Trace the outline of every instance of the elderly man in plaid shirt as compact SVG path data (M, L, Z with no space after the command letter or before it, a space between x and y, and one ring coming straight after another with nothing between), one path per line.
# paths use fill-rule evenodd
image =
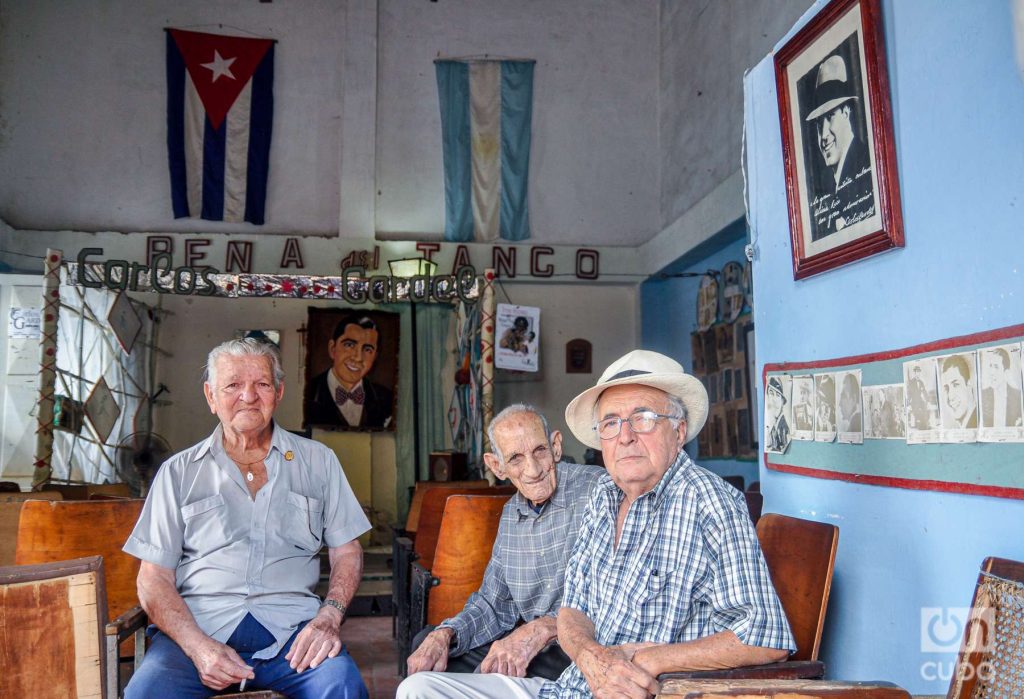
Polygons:
M598 467L561 462L561 433L549 430L545 418L532 407L516 403L499 413L489 425L489 437L495 453L485 454L485 462L498 478L510 480L519 491L504 507L492 555L479 591L470 597L463 611L413 640L418 647L408 660L409 677L400 687L398 696L463 697L458 673L479 673L464 677L534 677L555 679L571 662L556 642L556 615L560 607L565 568L593 489L603 471Z
M667 672L752 665L782 661L796 647L785 614L775 592L742 496L718 477L693 463L682 448L705 424L708 406L707 391L672 358L638 349L613 362L595 386L576 397L566 409L567 425L582 443L601 448L608 473L598 481L566 570L565 588L557 625L559 643L574 662L555 682L534 678L479 679L464 686L463 697L645 698L658 691L657 675Z

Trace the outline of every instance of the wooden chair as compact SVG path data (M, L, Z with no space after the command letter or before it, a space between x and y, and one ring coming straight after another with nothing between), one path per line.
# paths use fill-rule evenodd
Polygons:
M747 508L753 523L756 526L760 519L762 513L763 503L763 495L759 492L753 492L747 491L743 493L746 501Z
M101 630L107 616L102 557L93 556L54 563L0 567L0 614L5 632L0 634L0 656L3 660L3 671L0 675L0 696L63 699L67 697L104 698L106 691L106 657L103 651Z
M694 671L662 674L658 679L702 679L709 678L748 679L818 679L824 676L824 664L817 660L833 573L838 537L838 526L775 514L765 514L757 523L757 534L774 585L787 616L798 648L786 662L722 670Z
M18 523L23 502L30 499L62 499L61 493L56 492L44 493L0 492L0 566L14 565L17 539Z
M24 503L20 515L15 560L18 565L46 563L100 554L104 560L107 599L105 608L113 615L121 614L138 605L136 581L140 565L139 560L121 551L141 512L144 499L93 501L84 500L44 501L29 500ZM129 654L132 648L128 645L124 650Z
M136 606L105 625L106 649L105 667L107 675L106 684L108 688L106 699L118 699L122 696L118 671L119 647L126 640L134 636L135 651L132 672L138 669L144 656L145 648L145 634L148 618L141 606ZM218 695L223 698L268 699L288 699L284 695L268 690L253 690L249 691Z
M432 579L426 600L426 623L435 625L461 611L470 595L481 587L485 570L490 560L503 508L510 496L504 495L461 495L448 498L430 573ZM425 571L418 561L413 565Z
M408 580L407 573L411 563L412 543L415 540L424 498L428 491L439 488L455 489L464 488L482 488L490 486L487 480L482 480L438 482L430 481L418 481L415 486L404 529L396 526L392 527L392 560L393 582L392 607L393 611L393 638L398 636L399 605L407 601ZM402 577L400 584L396 584L395 577ZM408 618L406 613L402 618Z
M743 476L739 475L731 475L727 476L722 476L723 480L724 480L738 490L743 492L745 488L745 480Z
M720 699L758 697L766 697L776 699L910 699L911 694L894 684L883 682L853 682L786 680L672 680L662 684L658 699L670 697L690 699Z
M976 697L1019 697L1024 689L1024 562L990 557L983 560L955 668L952 672L946 699L972 699ZM708 680L703 682L672 680L663 683L658 697L686 697L690 699L702 699L713 696L720 699L736 696L770 696L789 699L820 697L831 699L906 699L911 695L892 684L845 683L829 681L823 682L805 682Z
M447 487L426 489L423 497L415 542L406 537L397 537L393 545L393 607L395 611L393 626L399 649L407 649L411 643L410 626L410 587L412 563L419 560L426 569L431 567L439 533L446 500L451 495L481 494L510 496L516 492L514 486L502 486L490 488L470 487Z
M1024 691L1024 563L990 556L983 561L977 583L957 662L947 695L948 699L967 699L971 697L1008 696L1020 696Z
M88 498L88 491L86 486L81 484L44 483L41 488L41 492L60 492L65 500L84 500Z
M91 499L95 496L109 496L125 498L133 498L134 494L130 486L126 483L110 483L106 484L90 484L86 486L87 499Z
M415 488L408 512L405 528L405 535L416 535L423 499L427 491L434 488L480 488L489 487L488 481L484 479L477 480L437 482L433 481L420 481L415 484Z
M438 540L430 568L421 560L413 563L410 582L409 625L407 636L410 642L426 624L436 624L461 611L470 595L480 588L486 567L490 559L503 508L512 493L484 495L451 495L447 497ZM404 675L406 662L411 648L407 645L400 648L400 674Z

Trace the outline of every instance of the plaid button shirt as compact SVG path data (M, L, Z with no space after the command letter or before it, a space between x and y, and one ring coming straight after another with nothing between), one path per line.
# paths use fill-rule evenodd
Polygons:
M741 493L716 476L695 464L683 451L654 489L635 500L626 516L618 549L614 545L617 511L624 495L606 474L598 483L566 571L563 605L583 612L594 624L596 641L605 646L635 642L682 643L731 629L745 645L794 650L795 646L783 608L775 592ZM573 663L556 682L544 684L539 697L579 698L592 696L584 676Z
M456 644L449 653L456 656L506 635L522 620L528 622L542 616L555 616L560 608L565 567L589 502L591 490L605 470L598 467L560 462L557 467L557 486L555 492L538 514L521 494L514 495L504 507L491 557L480 590L470 596L464 609L456 616L442 622L439 626L453 628L456 633Z

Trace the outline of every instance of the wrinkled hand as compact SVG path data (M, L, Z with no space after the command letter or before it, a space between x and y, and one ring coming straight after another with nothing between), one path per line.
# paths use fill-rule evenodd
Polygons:
M252 668L245 663L233 648L208 637L188 654L198 672L203 685L215 690L221 690L233 684L238 684L244 679L253 679L255 676Z
M414 653L410 655L407 661L408 675L423 671L430 671L443 672L447 665L450 640L455 632L446 627L432 631L426 637Z
M525 677L527 668L532 660L543 648L546 644L548 639L546 635L538 633L536 628L531 627L537 622L532 622L519 627L507 636L492 643L489 652L480 665L480 673L496 673L514 677Z
M309 668L315 668L326 659L336 657L342 648L340 637L340 626L342 619L340 611L332 607L322 607L314 618L310 620L297 636L285 658L298 674Z
M630 660L638 648L654 644L625 644L627 645L610 647L596 646L585 649L576 657L577 665L587 681L595 699L617 699L622 696L632 699L646 699L660 690L656 678Z

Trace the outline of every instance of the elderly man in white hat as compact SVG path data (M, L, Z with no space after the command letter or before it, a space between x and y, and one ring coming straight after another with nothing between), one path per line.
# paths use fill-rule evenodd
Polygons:
M654 352L635 350L609 366L595 386L576 397L566 409L567 425L582 443L602 450L608 473L599 478L566 569L565 586L557 626L559 644L574 662L553 682L539 678L475 675L480 680L461 683L462 696L526 699L534 697L644 699L658 691L657 675L666 672L763 664L783 660L796 647L783 610L772 584L742 495L717 476L692 463L682 447L697 434L707 418L708 400L705 389L674 360Z
M602 450L608 474L599 481L566 571L565 591L558 621L559 642L574 662L556 681L540 688L539 697L645 697L658 691L657 675L667 672L756 665L784 660L795 647L785 614L773 587L742 495L714 474L696 465L682 448L703 428L708 412L708 396L701 382L684 372L679 363L654 351L634 350L609 366L595 386L578 395L566 408L566 423L579 441Z
M831 55L818 66L812 108L804 120L815 124L818 146L825 164L832 172L832 181L827 188L818 193L812 212L815 223L813 234L815 240L872 216L875 212L871 163L867 146L857 135L857 95L848 75L846 63L840 55Z

